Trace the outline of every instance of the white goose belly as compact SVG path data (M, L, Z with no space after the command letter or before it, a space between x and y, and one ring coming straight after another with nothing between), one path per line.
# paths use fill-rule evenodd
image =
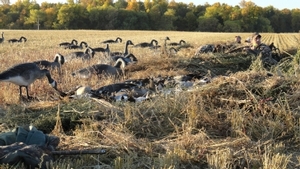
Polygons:
M10 82L20 86L27 86L32 83L32 80L29 79L29 80L24 79L22 76L13 76L15 77L10 77L7 79L2 81Z

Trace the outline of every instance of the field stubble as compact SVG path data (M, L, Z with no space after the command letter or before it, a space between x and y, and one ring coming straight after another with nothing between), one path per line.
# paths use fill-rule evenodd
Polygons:
M174 42L178 42L182 39L194 47L180 50L177 54L169 58L161 57L159 52L129 47L129 51L138 57L138 63L129 67L126 76L119 80L101 79L94 77L88 80L81 80L71 77L71 73L80 68L104 61L103 56L98 54L89 62L75 61L63 65L61 76L53 70L52 75L58 82L58 88L64 91L68 91L79 85L87 85L95 89L102 86L127 79L136 79L159 75L164 76L192 73L206 74L210 71L214 78L210 83L191 92L184 91L179 94L155 97L151 100L140 103L112 103L112 107L106 107L93 100L84 98L76 100L66 98L62 99L57 94L44 79L35 81L29 88L30 95L37 97L40 101L24 102L19 103L18 96L19 91L17 85L1 82L0 89L0 112L2 119L3 132L16 126L32 124L46 133L56 133L61 139L59 150L67 150L97 148L101 147L107 149L107 153L98 156L82 155L67 157L58 157L54 165L57 168L77 168L89 166L107 168L242 168L300 168L300 156L298 152L300 131L299 98L300 88L295 65L299 67L300 53L292 53L293 57L291 62L284 66L279 66L271 70L272 76L252 63L252 58L238 55L206 54L194 57L195 50L201 45L210 43L232 41L236 35L240 35L244 40L252 33L219 33L144 31L105 31L83 30L57 31L18 31L4 30L5 39L18 38L24 36L29 40L25 43L17 44L10 44L6 41L0 45L0 72L4 71L11 66L19 63L45 59L52 61L56 53L67 54L72 51L57 47L60 42L68 42L74 39L87 42L91 47L106 47L101 41L118 37L123 39L123 44L114 44L110 46L111 51L124 51L124 41L131 39L134 44L142 42L149 42L153 39L158 39L160 46L167 35ZM263 41L268 44L272 42L282 50L289 52L299 48L300 34L280 34L262 33ZM61 121L56 121L58 112ZM277 74L280 68L281 74Z

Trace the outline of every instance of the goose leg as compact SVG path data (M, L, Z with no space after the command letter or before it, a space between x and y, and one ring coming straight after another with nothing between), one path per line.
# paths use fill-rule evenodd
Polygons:
M29 96L28 91L28 87L26 85L25 87L27 95L27 99L33 98Z
M19 93L21 99L22 97L22 86L19 86Z

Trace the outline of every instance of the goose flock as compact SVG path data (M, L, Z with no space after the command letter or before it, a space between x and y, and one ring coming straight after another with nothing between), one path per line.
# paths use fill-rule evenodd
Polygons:
M179 43L166 43L171 39L168 37L164 38L164 42L162 46L158 45L158 40L153 39L149 42L145 42L134 44L130 39L125 42L123 52L117 51L111 51L109 44L118 43L122 43L122 39L118 37L114 40L107 40L100 43L101 44L105 43L106 47L90 47L87 42L83 41L82 40L79 46L77 40L73 39L69 42L62 42L57 45L66 49L80 49L85 51L74 51L63 55L59 53L56 53L53 61L45 60L39 60L15 65L0 73L0 81L9 82L19 86L19 94L22 99L22 87L26 88L26 98L29 99L31 98L28 93L28 86L38 79L40 79L46 76L50 85L62 97L70 96L69 92L64 92L58 89L56 81L52 78L51 74L52 70L57 69L60 73L64 64L69 64L74 60L88 61L94 58L95 53L98 52L109 58L109 62L96 64L81 68L72 72L70 77L81 79L89 79L94 76L100 79L103 77L108 77L116 79L120 79L120 77L125 77L125 67L131 64L136 64L138 61L137 57L128 50L129 46L135 47L146 48L152 50L156 50L160 48L164 48L164 52L175 53L179 50L174 47L186 44L185 40L180 40ZM131 79L101 87L97 89L93 89L87 85L76 89L75 95L81 95L84 93L89 97L106 99L109 101L134 101L132 102L142 101L150 98L158 93L163 91L164 87L172 85L174 88L189 88L209 82L209 78L195 74L196 75L191 74L187 75L183 75L179 77L175 76L171 77L150 77L142 79ZM27 42L26 38L22 36L20 39L12 39L8 40L9 43L20 42ZM2 34L2 39L0 42L4 42L3 31ZM172 46L168 51L166 46Z

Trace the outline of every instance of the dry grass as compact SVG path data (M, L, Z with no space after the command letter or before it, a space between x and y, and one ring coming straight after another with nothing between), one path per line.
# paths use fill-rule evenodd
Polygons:
M159 168L163 169L178 168L300 168L298 148L299 148L300 124L299 95L300 91L298 76L300 53L293 53L294 57L271 70L274 76L268 76L266 71L250 57L238 55L205 54L194 58L194 53L199 46L208 43L232 41L237 34L188 32L106 31L73 30L69 31L16 31L4 30L6 39L24 36L29 40L24 44L0 44L0 72L15 64L43 59L52 60L56 53L66 54L70 52L57 46L61 42L70 41L75 38L79 41L86 41L91 47L106 47L98 42L108 39L115 39L118 35L124 41L131 39L133 43L148 42L155 38L161 43L165 36L169 36L172 42L178 42L182 39L195 48L181 49L177 55L167 58L161 56L159 52L154 52L147 49L130 48L130 51L140 60L137 64L127 68L126 77L118 80L93 78L88 80L79 80L70 76L71 72L80 68L103 61L103 56L97 55L90 63L84 63L77 61L63 65L63 71L62 75L52 72L53 77L59 82L58 88L64 91L69 91L79 85L88 85L94 89L109 84L126 79L135 79L161 75L165 76L192 73L207 74L209 71L214 78L208 85L201 86L191 92L185 91L178 94L172 94L165 96L159 96L143 103L113 103L110 108L94 100L84 98L76 100L65 98L61 99L53 89L47 84L46 79L36 81L29 88L30 95L37 97L39 101L25 102L19 102L18 95L18 86L1 81L0 90L0 96L1 132L13 128L17 125L27 125L31 123L46 133L54 133L60 136L61 140L59 150L98 148L103 148L107 150L107 154L97 155L78 155L70 157L58 157L52 168L100 168ZM300 34L262 34L267 43L274 42L281 50L292 51L299 47ZM111 45L111 51L123 51L124 43ZM245 40L252 33L239 33Z

